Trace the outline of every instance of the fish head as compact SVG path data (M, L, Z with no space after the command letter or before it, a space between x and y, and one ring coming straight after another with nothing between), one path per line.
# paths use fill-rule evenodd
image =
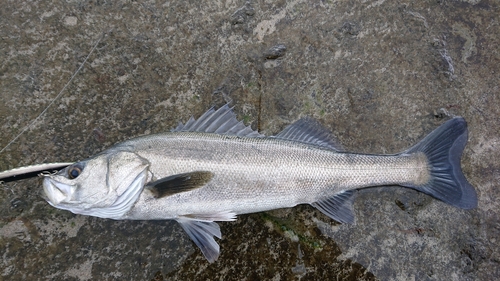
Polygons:
M75 163L56 173L44 175L43 188L46 201L54 207L70 211L76 214L89 215L104 218L118 219L131 209L142 191L148 176L149 162L135 153L127 151L111 151L99 154L94 157Z

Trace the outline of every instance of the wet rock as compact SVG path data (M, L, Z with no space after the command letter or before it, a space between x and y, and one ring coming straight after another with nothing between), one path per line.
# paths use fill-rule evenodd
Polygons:
M255 10L252 6L250 1L247 1L244 6L243 6L234 12L231 16L231 23L234 25L246 23L249 17L251 17L255 14Z
M276 59L280 57L284 56L287 49L285 45L283 44L278 44L274 46L265 51L263 55L265 59Z

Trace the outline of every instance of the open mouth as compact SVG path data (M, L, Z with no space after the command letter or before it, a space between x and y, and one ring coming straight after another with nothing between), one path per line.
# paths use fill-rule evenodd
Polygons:
M47 198L48 203L54 206L61 202L70 201L73 191L72 186L58 182L54 180L47 176L43 181L43 189L45 194Z

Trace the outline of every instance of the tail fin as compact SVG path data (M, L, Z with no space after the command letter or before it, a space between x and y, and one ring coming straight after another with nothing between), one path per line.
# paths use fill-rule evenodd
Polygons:
M431 178L427 184L420 186L408 186L430 195L451 205L464 209L471 209L477 207L477 197L475 189L468 183L462 172L460 164L461 156L468 139L468 133L466 121L460 117L456 117L446 122L428 135L416 145L403 153L407 154L419 152L424 152L428 159L430 168Z

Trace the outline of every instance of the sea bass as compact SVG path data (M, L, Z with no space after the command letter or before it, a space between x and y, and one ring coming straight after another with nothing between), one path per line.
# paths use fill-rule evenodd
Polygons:
M234 221L237 215L291 207L301 204L310 204L331 218L342 223L354 223L354 216L352 204L357 189L387 185L397 185L418 190L459 208L468 209L477 207L477 196L473 187L468 183L461 170L460 159L468 137L467 125L463 118L451 118L413 147L401 153L389 155L374 155L345 152L333 141L329 132L313 119L309 118L300 119L275 136L266 137L239 122L229 105L225 105L217 110L211 109L196 120L192 118L185 124L180 123L172 132L138 137L118 144L90 158L73 164L55 174L44 174L43 186L46 199L50 205L79 214L119 220L156 220L175 219L200 249L209 262L213 262L218 258L220 250L214 237L221 238L220 229L216 221Z

